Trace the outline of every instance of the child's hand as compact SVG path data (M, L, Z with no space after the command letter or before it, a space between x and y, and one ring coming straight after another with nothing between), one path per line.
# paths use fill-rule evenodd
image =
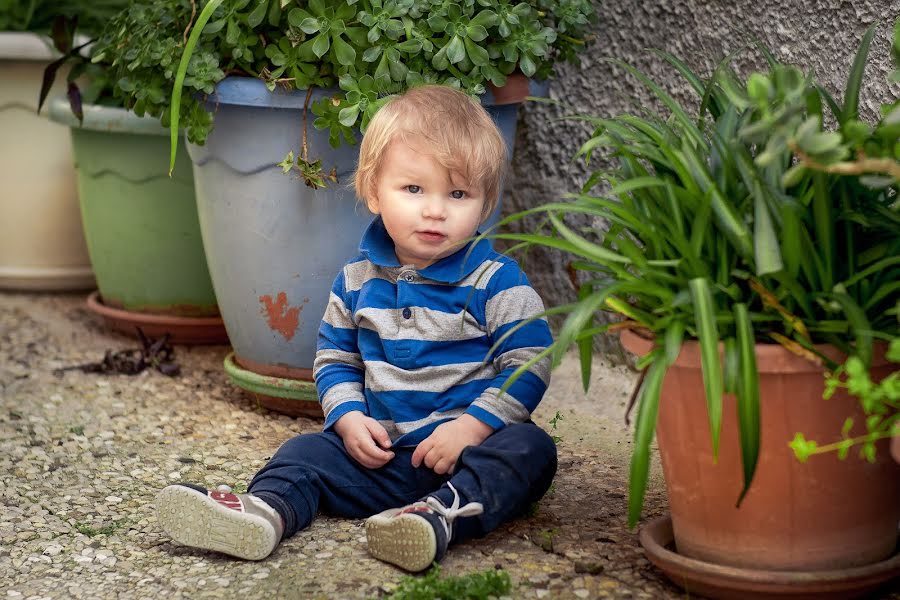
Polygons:
M494 430L485 423L468 414L464 414L456 419L442 424L435 428L432 434L418 444L412 456L412 466L417 467L423 463L439 474L452 473L457 460L463 449L467 446L481 444Z
M391 446L391 440L385 428L376 420L358 411L352 411L342 416L335 424L334 428L336 432L341 437L348 452L355 460L364 466L372 469L381 467L394 457L394 452L385 450Z

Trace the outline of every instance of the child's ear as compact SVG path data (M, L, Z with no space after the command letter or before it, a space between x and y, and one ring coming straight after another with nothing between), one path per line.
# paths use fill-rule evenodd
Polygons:
M369 211L375 215L379 215L379 205L377 197L373 192L367 195L365 201L366 205Z

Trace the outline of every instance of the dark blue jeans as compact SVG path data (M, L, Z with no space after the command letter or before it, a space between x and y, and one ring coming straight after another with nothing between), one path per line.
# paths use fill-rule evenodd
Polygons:
M479 445L465 447L456 464L452 476L439 475L423 465L415 469L410 462L415 447L392 448L396 457L379 469L369 469L356 462L347 452L340 437L333 432L298 435L282 445L266 466L257 473L248 490L273 506L285 520L285 539L310 525L318 511L331 516L362 518L433 496L450 506L454 495L444 483L451 482L460 495L460 507L471 501L483 503L484 513L474 517L460 518L454 525L454 541L483 536L503 523L523 513L547 491L555 474L557 466L556 446L548 434L532 423L512 424L495 432Z

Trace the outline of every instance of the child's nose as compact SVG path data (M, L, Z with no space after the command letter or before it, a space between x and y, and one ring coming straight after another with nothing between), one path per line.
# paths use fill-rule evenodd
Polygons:
M446 216L446 204L442 198L430 197L426 201L423 210L423 216L427 218L438 219L444 219Z

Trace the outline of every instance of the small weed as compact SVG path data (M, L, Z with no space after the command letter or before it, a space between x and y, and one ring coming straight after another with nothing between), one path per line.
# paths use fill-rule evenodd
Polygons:
M232 486L232 493L236 494L247 493L247 483L243 482L239 482Z
M563 415L558 411L556 411L555 416L548 421L551 427L551 431L555 432L557 430L558 422L564 420ZM554 443L558 445L562 440L562 437L557 435L551 435Z
M80 436L84 435L84 426L74 426L69 428L69 432L75 435Z
M443 599L466 600L486 600L492 597L496 598L509 593L512 587L511 579L508 573L502 569L488 570L457 576L440 577L441 568L436 563L424 576L405 576L389 598L393 600L432 600Z
M538 535L540 539L539 545L545 552L552 553L554 552L553 540L558 535L559 531L555 529L542 530Z
M110 535L118 529L122 527L127 523L127 519L122 519L109 524L99 529L93 527L83 522L76 522L74 525L75 530L84 535L90 537L94 537L100 535Z

